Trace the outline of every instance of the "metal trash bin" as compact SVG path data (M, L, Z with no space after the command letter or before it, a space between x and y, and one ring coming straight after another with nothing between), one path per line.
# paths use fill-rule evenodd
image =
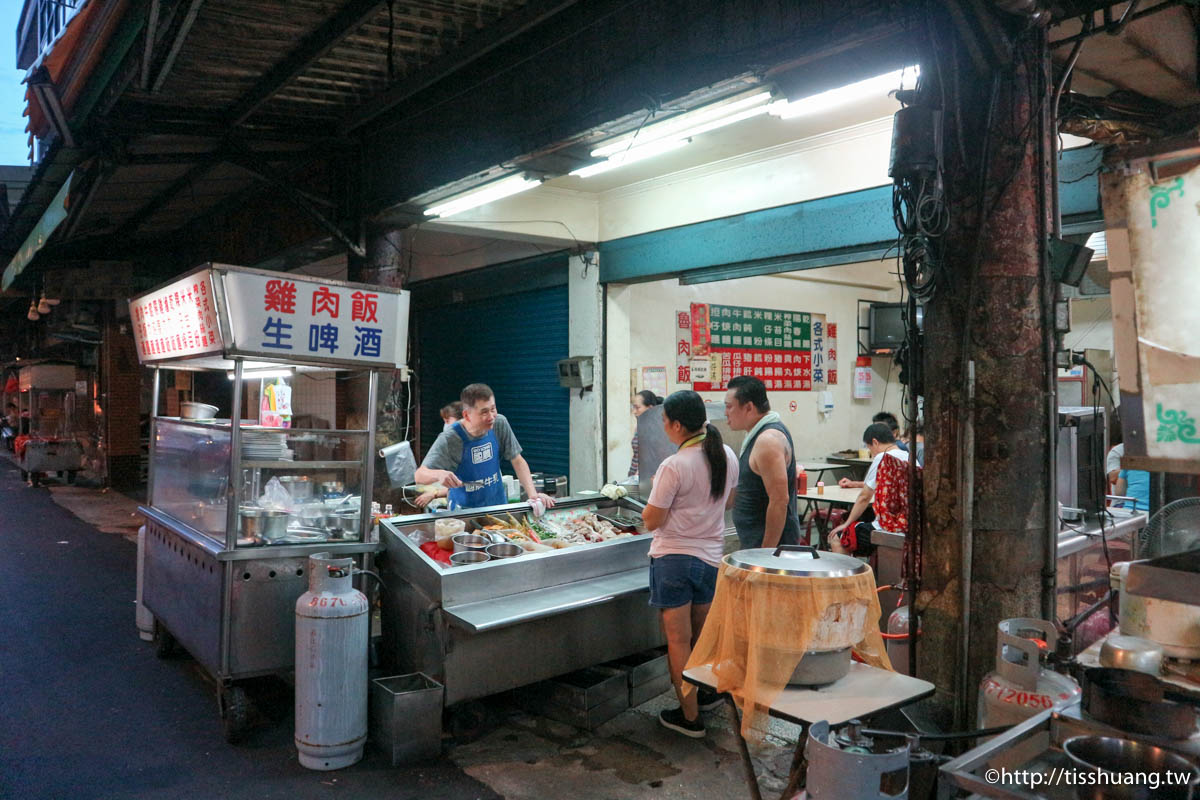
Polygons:
M444 686L422 673L409 674L373 679L370 686L370 711L369 726L371 742L389 757L392 766L435 758L441 753L442 719Z

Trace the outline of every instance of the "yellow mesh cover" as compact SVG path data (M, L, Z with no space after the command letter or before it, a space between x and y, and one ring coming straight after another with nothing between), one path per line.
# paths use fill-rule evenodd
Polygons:
M866 664L892 670L878 627L880 610L872 571L849 577L802 578L762 573L722 564L713 604L687 667L711 666L717 678L717 691L731 693L742 712L742 735L759 740L767 730L767 709L788 683L804 652L853 646L855 654ZM685 691L694 691L696 687L685 683Z

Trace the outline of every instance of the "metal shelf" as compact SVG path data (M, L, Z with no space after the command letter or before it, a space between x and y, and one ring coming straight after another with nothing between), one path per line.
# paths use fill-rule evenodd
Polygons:
M239 465L244 468L278 469L289 470L312 470L352 468L362 468L363 464L360 460L346 461L282 461L242 460Z

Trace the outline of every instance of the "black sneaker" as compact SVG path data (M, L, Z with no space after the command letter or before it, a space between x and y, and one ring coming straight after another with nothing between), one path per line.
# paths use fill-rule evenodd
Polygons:
M698 718L692 722L686 719L681 708L676 708L661 711L659 715L659 721L662 726L692 738L704 738L706 731L703 722Z
M720 707L723 702L723 697L718 693L712 690L705 688L699 688L698 693L698 706L701 711L711 711Z

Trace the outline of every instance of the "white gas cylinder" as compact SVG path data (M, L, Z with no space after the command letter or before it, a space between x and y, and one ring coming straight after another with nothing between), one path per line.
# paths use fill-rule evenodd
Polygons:
M352 765L361 759L367 733L368 645L369 623L367 598L352 586L353 558L333 558L330 553L317 553L308 557L309 590L298 599L296 605L295 686L295 741L301 765L316 770L332 770Z
M1071 678L1043 667L1045 656L1058 635L1052 623L1039 619L1015 618L998 623L996 670L986 675L980 686L977 709L979 727L987 728L1016 724L1049 709L1061 709L1080 702L1081 690L1077 682Z

